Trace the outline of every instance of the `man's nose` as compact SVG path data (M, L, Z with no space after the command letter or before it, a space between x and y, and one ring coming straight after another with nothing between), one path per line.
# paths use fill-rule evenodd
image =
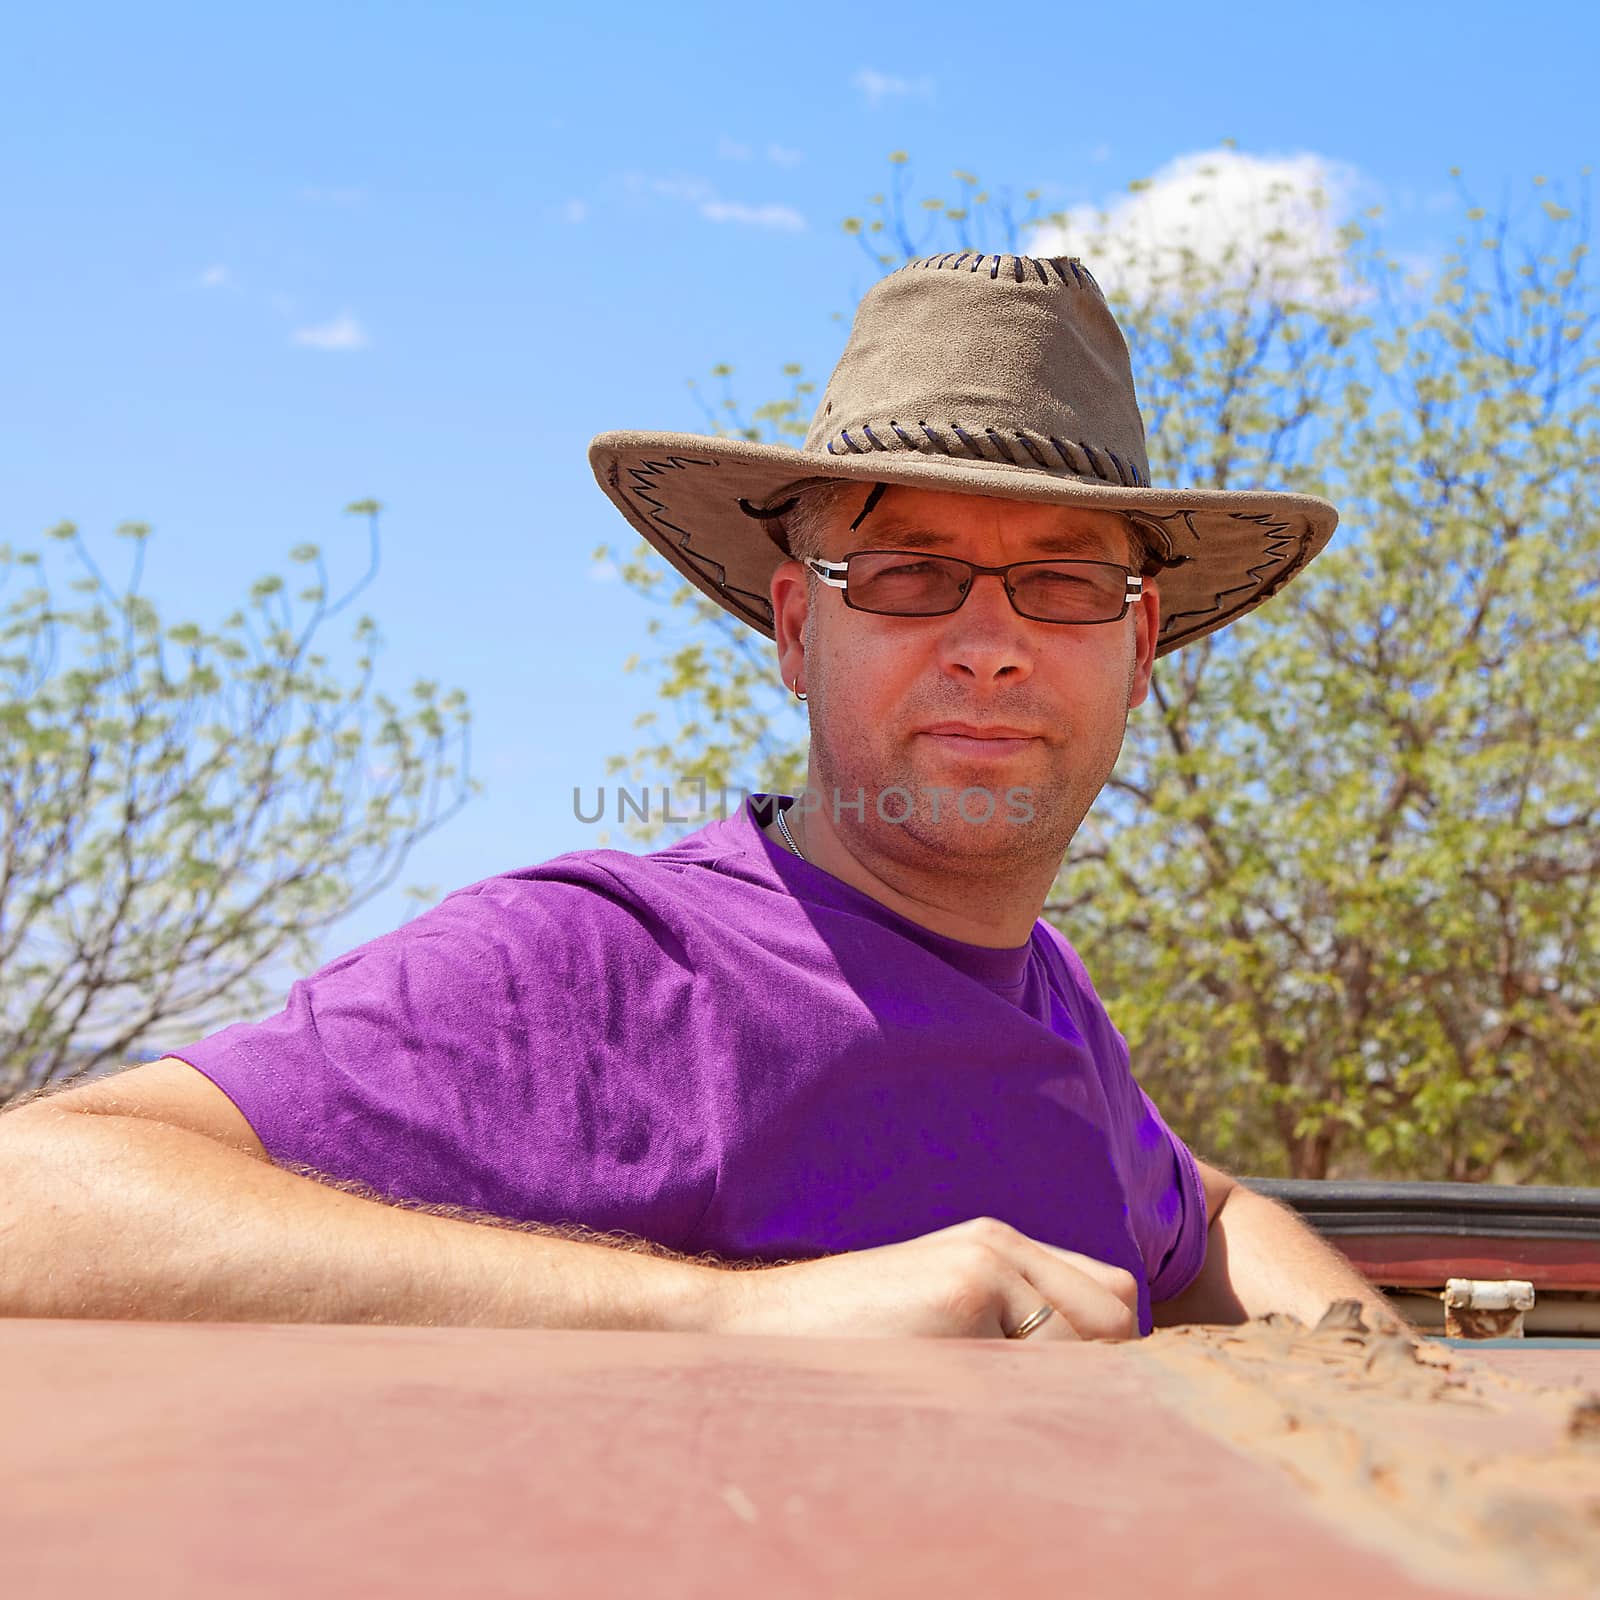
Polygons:
M963 605L948 617L941 643L941 654L945 670L963 679L986 683L999 679L1018 680L1031 673L1032 651L1025 622L1013 608L1002 578L991 573L975 576Z

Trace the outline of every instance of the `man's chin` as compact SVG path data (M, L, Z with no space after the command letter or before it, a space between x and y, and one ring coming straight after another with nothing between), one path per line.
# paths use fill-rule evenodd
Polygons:
M1036 866L1052 860L1058 865L1085 806L1074 813L1074 789L1046 766L1043 750L1000 761L956 761L917 739L912 756L875 784L847 781L833 787L824 773L813 774L821 783L808 799L812 808L833 810L830 820L838 833L870 836L876 848L894 855L936 853L952 861Z
M1019 788L1009 804L1002 793L992 814L980 819L983 807L970 785L967 791L968 809L965 817L949 803L942 804L936 817L929 805L891 824L874 816L871 826L881 845L897 855L909 848L952 864L961 863L993 870L1013 866L1022 870L1060 864L1072 832L1057 817L1034 810L1025 789Z

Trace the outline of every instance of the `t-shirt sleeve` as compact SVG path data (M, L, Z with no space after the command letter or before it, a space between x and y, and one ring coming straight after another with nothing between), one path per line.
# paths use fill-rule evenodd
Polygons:
M1195 1159L1183 1140L1168 1127L1152 1100L1127 1071L1124 1078L1133 1095L1128 1110L1132 1150L1128 1158L1129 1200L1136 1235L1146 1267L1152 1304L1174 1298L1192 1283L1204 1265L1208 1227L1205 1196Z
M592 884L507 877L461 891L394 932L352 952L293 985L281 1012L258 1023L234 1025L174 1054L199 1070L235 1102L275 1162L304 1164L332 1178L360 1180L387 1198L460 1205L507 1218L619 1231L672 1246L692 1232L715 1190L715 1160L705 1134L702 1085L694 1061L654 1040L641 1049L637 985L662 982L657 928L608 881Z
M1055 945L1069 970L1080 1019L1098 1065L1109 1111L1113 1159L1123 1179L1130 1224L1145 1267L1151 1304L1173 1298L1191 1284L1205 1263L1208 1223L1204 1191L1194 1157L1182 1139L1169 1128L1158 1109L1133 1076L1127 1042L1112 1022L1072 947L1056 932Z

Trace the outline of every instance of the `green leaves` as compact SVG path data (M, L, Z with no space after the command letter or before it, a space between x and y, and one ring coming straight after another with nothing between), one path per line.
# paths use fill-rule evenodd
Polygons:
M1327 384L1330 362L1356 360L1345 392L1358 397L1379 377L1384 409L1358 404L1299 425L1309 484L1334 486L1346 519L1334 546L1287 594L1222 635L1162 664L1168 690L1155 720L1134 719L1120 769L1151 801L1114 805L1098 837L1128 853L1159 837L1162 872L1153 898L1075 850L1062 888L1086 908L1071 930L1139 1045L1140 1074L1155 1095L1184 1095L1216 1139L1217 1156L1265 1172L1389 1171L1410 1176L1592 1178L1600 1153L1595 1068L1584 1021L1600 999L1600 958L1589 908L1600 882L1600 854L1589 841L1600 758L1591 720L1597 682L1594 581L1574 597L1552 576L1596 571L1600 534L1582 488L1597 445L1592 334L1567 389L1555 386L1556 358L1537 330L1591 292L1533 258L1526 291L1481 281L1470 234L1460 258L1439 267L1432 301L1341 316L1348 339L1312 347L1287 386L1268 357L1232 376L1205 362L1210 293L1131 319L1144 394L1184 426L1155 435L1156 481L1172 477L1174 443L1193 482L1222 449L1217 405L1224 397L1244 447L1298 414L1295 385ZM1242 1064L1257 1111L1224 1115L1217 1069L1196 1067L1204 1038ZM1180 399L1162 351L1187 347ZM1358 257L1366 282L1382 281L1384 262ZM1142 925L1136 941L1121 931L1136 905ZM1507 232L1500 248L1527 256L1527 244ZM1189 903L1169 905L1161 891L1176 883ZM1270 482L1265 456L1243 478Z
M1141 286L1113 297L1133 353L1157 484L1304 489L1331 495L1343 515L1333 546L1284 593L1228 630L1162 660L1150 702L1133 715L1117 773L1079 833L1050 901L1130 1039L1140 1081L1203 1155L1250 1173L1600 1182L1600 529L1592 489L1600 448L1600 323L1583 216L1544 188L1525 214L1492 215L1462 196L1459 246L1441 261L1390 261L1372 231L1347 218L1321 256L1279 233L1213 261L1108 238L1101 280ZM658 736L626 760L636 780L787 786L804 770L803 721L777 682L770 647L703 600L641 544L619 566L627 583L657 604ZM870 251L1027 247L1026 214L963 172L960 209L917 202L904 161L851 227ZM796 390L750 413L767 438L802 433L811 408Z
M130 582L115 589L72 523L49 531L65 549L68 591L86 598L65 608L52 599L60 557L0 551L0 990L0 1100L205 1027L263 1003L262 975L274 963L313 964L317 934L386 885L415 841L442 824L476 791L466 765L468 710L463 695L422 679L404 715L369 683L376 636L370 617L355 623L349 647L317 648L328 615L321 583L292 603L281 576L267 575L250 587L248 604L212 628L190 620L163 625L157 605L137 592L138 550ZM335 610L370 580L378 559L374 525L368 575L333 604ZM140 523L116 530L142 547L150 531ZM40 579L21 590L6 587L14 569ZM315 546L302 545L290 559L321 561ZM368 500L350 508L374 521L379 507Z

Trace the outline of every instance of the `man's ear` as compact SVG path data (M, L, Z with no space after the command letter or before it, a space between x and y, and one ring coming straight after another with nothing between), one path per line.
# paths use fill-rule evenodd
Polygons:
M1140 706L1147 697L1152 674L1161 617L1159 590L1154 579L1146 575L1142 582L1142 594L1134 609L1136 637L1136 658L1129 703L1130 709Z
M781 676L785 685L791 688L798 683L803 693L805 672L803 633L809 607L810 588L807 571L800 561L792 558L781 562L772 576L769 592L773 610L775 639Z

